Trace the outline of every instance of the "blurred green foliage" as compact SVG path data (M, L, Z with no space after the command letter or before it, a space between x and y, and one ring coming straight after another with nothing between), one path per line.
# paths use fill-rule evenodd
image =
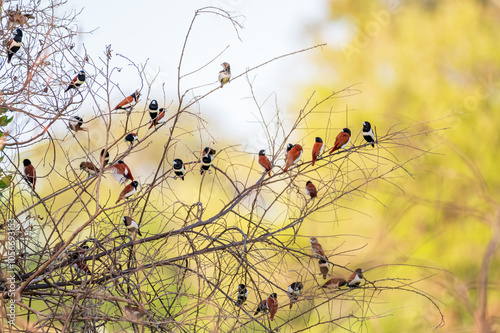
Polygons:
M403 192L388 184L378 184L369 192L385 205L368 201L357 202L357 209L371 216L356 216L357 232L372 239L367 250L361 253L371 258L371 265L402 263L429 266L451 272L405 267L376 270L367 278L379 278L383 275L416 278L432 276L414 286L437 298L447 322L442 332L479 330L475 318L479 305L476 288L484 253L492 234L492 225L498 220L500 185L498 173L498 158L495 152L500 140L498 125L500 121L500 45L497 40L500 29L500 5L494 1L375 1L363 0L357 1L338 0L330 2L330 23L347 35L345 43L332 43L325 31L331 31L328 27L316 29L313 33L317 42L329 42L328 47L314 59L323 73L331 73L328 77L319 78L311 88L317 89L317 82L327 90L362 82L358 87L364 93L340 102L349 104L349 125L354 134L361 131L361 122L368 120L382 133L396 123L423 123L423 127L449 129L434 132L424 141L411 141L412 145L431 150L431 154L412 162L408 167L414 178L394 180ZM400 331L400 323L404 321L404 332L428 332L439 320L425 299L412 294L402 295L387 295L387 311L392 311L390 316L368 322L369 331L380 332ZM492 329L498 329L500 303L499 286L500 263L497 254L490 264L486 317L493 321ZM352 231L352 224L339 223L337 233ZM342 129L346 121L345 115L338 115L335 126ZM305 95L296 97L298 106ZM346 104L337 104L339 110Z

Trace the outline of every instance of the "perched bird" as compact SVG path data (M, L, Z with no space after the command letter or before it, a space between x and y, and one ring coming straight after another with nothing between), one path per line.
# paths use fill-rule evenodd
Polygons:
M102 149L100 155L102 158L104 155L103 163L103 167L104 167L109 163L109 159L110 157L109 152L108 152L104 149Z
M127 305L123 307L123 310L126 318L132 321L137 321L141 318L146 314L146 311L144 309L137 307L129 305Z
M155 126L155 129L161 119L164 117L165 113L167 110L163 108L160 108L159 111L158 116L153 119L152 118L151 124L148 129L149 129L154 126Z
M219 72L219 74L218 79L221 84L221 88L230 81L231 75L230 69L230 65L226 62L225 62L220 65L223 67L223 70Z
M116 204L122 200L122 199L127 198L134 194L135 193L137 189L138 183L137 181L134 181L129 184L125 186L125 187L120 194L119 198L118 199L115 204Z
M359 286L364 278L363 273L364 272L363 269L359 268L358 268L350 275L348 279L347 284L351 289Z
M119 109L121 109L131 111L133 107L138 102L138 98L139 98L141 94L137 91L135 92L129 96L123 99L112 111Z
M346 285L346 280L342 278L331 278L331 279L321 286L320 288L337 289L341 287L342 286Z
M156 126L160 120L164 117L166 110L167 109L161 108L160 108L158 112L158 104L156 100L152 100L149 106L149 111L151 119L151 124L148 129L149 129L154 126L155 126L156 129Z
M308 195L312 198L318 197L317 196L317 190L315 186L311 181L307 181L305 189L307 195Z
M362 134L365 140L373 147L375 146L375 137L371 127L371 125L369 122L365 121L364 123L363 121L363 127Z
M34 167L29 159L24 159L23 161L25 178L31 185L33 190L35 189L36 179L36 171Z
M276 293L272 293L271 295L260 303L259 304L254 316L258 314L260 311L264 311L269 310L270 312L270 318L271 322L273 320L278 308L277 294Z
M179 177L181 177L182 180L184 180L184 176L186 173L185 167L183 161L180 159L174 159L173 163L173 167L175 175Z
M325 261L328 260L324 251L321 245L317 240L315 237L311 237L310 240L310 246L314 256L324 259Z
M75 89L82 85L84 83L86 76L84 71L82 70L76 75L65 91L66 92L67 92L71 89Z
M303 284L300 282L294 282L288 287L287 292L287 294L290 299L290 309L291 309L293 304L297 302L303 288Z
M136 133L130 133L126 135L124 141L126 142L130 142L130 148L134 147L133 146L133 142L135 141L140 142L140 140L138 138L138 134Z
M324 258L320 258L319 261L319 265L321 274L322 274L324 279L326 279L329 272L329 264Z
M157 116L158 112L158 110L159 106L157 101L156 100L152 100L149 105L148 107L150 114L151 119L153 119Z
M92 176L90 175L95 175L100 172L99 171L99 169L91 162L87 161L85 162L81 162L80 165L80 170L83 170L88 173L88 177Z
M239 284L238 289L236 304L239 306L243 305L243 304L247 299L249 293L244 284Z
M265 154L265 150L260 150L259 153L259 163L262 168L267 172L268 172L268 175L271 176L271 172L272 166L270 161L266 155Z
M90 248L88 245L81 245L83 246L79 246L78 251L78 253L80 257L84 257L86 253Z
M125 225L129 230L131 234L137 233L139 236L143 236L142 235L140 232L139 227L136 221L131 218L127 216L123 216L122 219Z
M322 139L320 137L316 137L315 140L315 142L312 149L312 165L313 167L319 155L321 155L324 147Z
M64 240L62 241L57 243L53 248L51 252L51 255L55 255L63 246L65 244Z
M347 128L345 128L337 135L334 146L330 151L329 154L333 153L334 151L345 147L350 141L351 135L351 131Z
M202 153L202 157L203 156L207 154L210 156L212 161L213 161L214 157L215 157L216 151L208 147L205 147Z
M77 272L78 274L82 272L86 274L91 274L91 272L88 266L85 262L81 261L73 264L73 266ZM73 260L78 260L80 257L81 256L77 253L74 253L72 257Z
M215 156L216 152L216 151L208 147L205 147L202 153L201 165L200 172L202 176L210 167Z
M83 119L82 118L78 116L75 116L69 120L69 129L73 130L73 131L77 132L81 130L83 131L87 131L87 129L82 127L83 123Z
M204 175L205 172L209 170L209 169L212 164L212 158L209 154L206 154L202 157L201 162L200 174L203 175Z
M105 169L107 170L111 170L115 179L116 180L122 184L126 182L128 180L134 181L134 178L129 168L124 162L120 160L115 164L111 165Z
M298 144L295 144L288 152L286 158L286 165L283 171L284 172L286 172L289 168L289 167L298 162L303 152L302 146Z
M10 63L12 58L15 53L17 53L20 48L22 41L23 32L19 29L16 29L16 33L12 39L11 40L8 47L8 63Z

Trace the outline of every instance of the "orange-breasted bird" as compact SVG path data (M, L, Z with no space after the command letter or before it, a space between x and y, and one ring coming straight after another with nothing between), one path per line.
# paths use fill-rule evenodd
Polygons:
M36 171L34 167L29 159L24 159L23 161L25 178L27 181L31 186L33 190L35 189L36 179Z
M268 175L271 176L271 172L272 167L271 163L269 159L265 154L265 150L260 150L259 153L259 163L262 168L267 172L268 172Z
M359 268L358 268L350 275L348 279L347 284L351 289L359 286L364 278L363 273L364 272L363 269Z
M324 260L328 260L324 251L321 245L315 237L311 237L310 240L310 246L314 256L318 257L319 258L323 258Z
M65 91L66 92L67 92L71 89L75 89L82 85L84 83L86 76L84 71L82 70L76 75Z
M315 186L311 181L307 181L305 188L305 190L306 194L313 198L317 197L317 190Z
M219 74L218 79L221 85L220 87L222 88L225 84L229 83L231 76L230 66L229 63L225 62L220 65L223 67L223 70L219 72Z
M264 311L269 310L270 314L270 321L274 320L274 317L278 309L277 293L272 293L271 295L260 303L259 304L254 316L257 315L260 311Z
M345 128L337 135L334 146L330 151L329 154L333 153L334 151L345 147L350 141L351 136L351 132L349 128Z
M297 163L299 160L303 152L302 146L298 144L295 144L288 152L286 158L286 165L283 171L284 172L286 172L292 165Z
M116 204L122 200L122 199L127 198L134 194L135 193L137 189L138 183L137 181L134 181L129 184L125 186L125 187L120 194L119 198L118 199L115 204Z
M322 154L324 146L322 139L320 137L316 137L315 140L315 142L312 149L312 165L313 167L315 163L319 155L320 156Z
M135 92L129 96L124 98L112 111L119 109L128 110L126 111L131 111L133 107L138 102L138 98L142 95L137 91Z
M17 53L21 46L22 42L22 38L23 34L21 30L20 29L16 29L16 33L9 43L8 50L8 63L10 63L12 58L15 53Z

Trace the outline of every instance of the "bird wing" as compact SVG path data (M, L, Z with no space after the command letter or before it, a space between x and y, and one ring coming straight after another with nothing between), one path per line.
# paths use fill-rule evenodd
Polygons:
M266 171L270 171L272 168L272 166L270 160L265 156L259 156L259 163L264 170Z
M270 313L270 319L272 320L274 319L274 315L277 313L278 307L278 300L273 297L268 297L267 302L267 308L269 309Z
M323 150L323 143L319 142L315 142L314 146L313 144L312 155L312 165L314 166L315 163L318 156L321 155L321 154Z
M120 109L118 108L122 108L126 105L132 103L132 101L135 99L131 96L127 96L129 97L125 97L113 110Z
M335 150L339 149L349 142L350 136L348 133L344 132L340 132L337 136L336 139L335 144L334 146Z

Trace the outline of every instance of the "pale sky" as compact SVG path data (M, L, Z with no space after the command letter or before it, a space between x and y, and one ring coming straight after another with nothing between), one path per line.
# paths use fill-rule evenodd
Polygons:
M229 46L223 54L200 72L188 77L182 88L211 84L196 91L201 94L214 88L223 61L230 62L233 77L249 68L280 55L313 46L317 43L308 32L327 22L327 1L251 1L235 0L193 1L107 1L87 0L76 4L85 8L79 18L79 27L81 31L97 30L78 39L93 57L103 54L106 45L111 44L114 52L125 55L137 63L144 64L149 57L148 68L151 75L160 70L157 83L153 88L153 98L162 100L161 83L165 82L167 101L176 100L178 60L187 29L196 9L209 6L216 6L243 16L240 20L245 28L240 31L241 42L237 37L230 23L214 15L205 15L195 24L185 57L184 68L186 73L203 65ZM251 115L257 111L248 99L249 89L246 80L242 78L230 83L207 98L201 105L202 116L210 122L211 130L218 131L222 120L226 129L218 138L224 140L228 138L244 140L256 129L248 122L256 119ZM322 52L318 50L274 62L249 74L259 98L263 100L274 92L278 95L280 109L286 110L300 86L310 84L318 71L311 63L311 59ZM132 93L139 85L136 71L115 57L115 65L123 64L123 70L113 77L123 91ZM117 102L122 98L115 90ZM145 103L144 95L141 102Z

